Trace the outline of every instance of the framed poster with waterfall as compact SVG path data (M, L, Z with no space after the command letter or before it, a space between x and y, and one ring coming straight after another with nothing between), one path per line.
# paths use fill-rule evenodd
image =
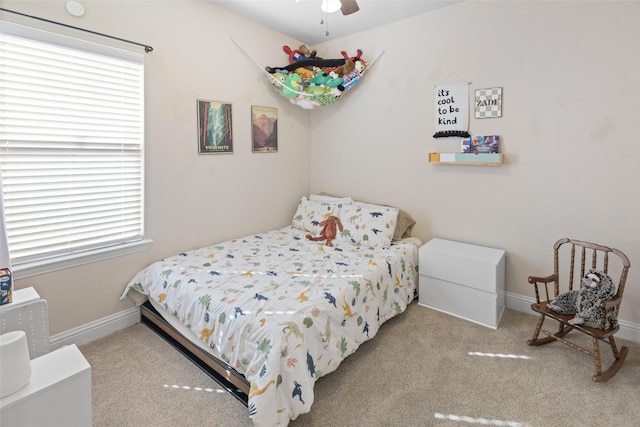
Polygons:
M232 114L232 104L218 101L202 100L198 99L197 104L198 118L197 122L198 130L198 146L199 154L233 153Z
M276 108L256 106L254 104L251 108L252 142L252 151L259 153L273 153L278 151L278 111Z

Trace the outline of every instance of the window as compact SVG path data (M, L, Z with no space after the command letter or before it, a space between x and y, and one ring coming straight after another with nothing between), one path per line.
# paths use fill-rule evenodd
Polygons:
M7 237L13 270L20 276L20 271L36 268L35 274L138 250L143 240L144 171L143 166L144 118L144 66L141 54L3 22L0 31L0 166L6 218Z

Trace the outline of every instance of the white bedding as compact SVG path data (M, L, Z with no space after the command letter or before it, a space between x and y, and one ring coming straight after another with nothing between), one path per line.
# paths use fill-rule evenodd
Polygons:
M248 403L250 416L256 426L286 425L300 414L309 412L314 399L313 386L318 378L335 370L344 358L355 351L361 343L375 336L381 324L390 318L403 312L416 295L419 239L410 238L395 242L390 246L367 247L338 242L332 247L305 239L305 231L290 226L187 252L156 262L138 273L127 285L123 297L133 288L163 306L208 347L212 353L244 375L251 385Z

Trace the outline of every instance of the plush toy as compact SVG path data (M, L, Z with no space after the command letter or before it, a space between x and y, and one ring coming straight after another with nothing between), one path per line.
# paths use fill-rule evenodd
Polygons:
M326 80L324 84L332 88L335 88L339 86L343 83L343 79L336 74L336 73L332 71L332 72L328 73L328 75L329 79Z
M318 70L315 76L307 80L307 83L311 83L317 85L323 85L327 86L331 88L337 87L343 83L343 79L339 77L336 73L332 72L326 73L321 70Z
M343 82L342 87L343 85L344 90L348 90L358 82L361 76L361 74L354 69L354 70L347 74L342 77Z
M324 83L327 78L327 74L324 73L321 69L317 69L316 71L316 75L311 78L308 79L307 82L310 83L317 85L321 85L324 84Z
M315 50L309 50L307 46L303 44L302 46L301 44L298 50L303 53L302 54L308 58L314 58L323 59L318 57L317 56L317 51Z
M268 73L282 72L283 71L287 72L292 71L300 67L306 67L313 70L313 67L334 69L337 67L344 65L346 60L344 58L328 59L322 59L314 58L312 59L304 59L293 62L285 66L275 66L277 67L266 66L265 69Z
M272 83L277 89L281 94L285 86L285 83L287 75L286 73L279 73L279 72L273 74L274 79L273 79Z
M322 228L319 236L315 237L310 235L306 235L306 239L313 241L318 241L325 240L327 246L332 247L333 245L332 241L337 235L337 228L341 231L343 231L343 225L338 217L331 215L324 220L320 222Z
M323 85L312 85L305 88L304 92L308 94L315 95L322 95L330 91L332 89L328 87Z
M294 72L300 75L303 79L307 79L307 80L314 77L315 75L314 71L311 70L307 68L301 67L299 67L294 70Z
M354 61L350 59L345 59L345 64L341 66L336 68L334 71L337 75L341 77L348 74L349 73L354 70L355 66L355 65Z
M310 58L306 56L305 56L304 52L300 50L294 50L289 47L290 46L284 45L283 47L283 51L288 55L290 64L303 60L306 60Z
M300 89L300 84L302 80L301 76L295 73L291 73L286 76L282 93L285 97L289 98L293 98L297 96Z
M359 60L362 54L363 53L361 49L357 49L357 53L356 56L352 57L349 57L346 51L341 51L342 56L346 59Z
M615 288L611 279L608 275L599 270L591 269L585 276L582 281L579 289L575 289L559 295L547 305L552 310L562 314L575 314L574 318L569 320L569 324L574 325L582 325L588 327L602 328L602 321L605 316L604 310L601 306L602 301L611 300L615 295ZM611 308L609 314L610 324L604 326L608 328L617 326L617 321Z
M359 73L362 73L366 67L365 61L361 59L362 51L361 49L357 49L357 54L353 57L349 57L347 53L343 50L341 53L346 62L345 63L346 66L348 60L353 63L353 68L343 74L348 74L349 72L354 70Z

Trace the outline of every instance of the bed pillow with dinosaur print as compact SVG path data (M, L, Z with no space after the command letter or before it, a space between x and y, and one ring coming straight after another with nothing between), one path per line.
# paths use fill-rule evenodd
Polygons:
M321 231L322 227L320 223L329 216L333 215L334 216L339 217L342 206L342 203L317 202L310 200L305 197L302 197L301 201L293 218L292 222L292 226L305 231L313 235L318 235Z
M337 243L347 243L371 247L382 246L389 246L393 238L398 218L399 210L398 208L379 205L375 205L359 203L355 203L350 205L344 205L340 212L340 218L344 228L338 234Z

